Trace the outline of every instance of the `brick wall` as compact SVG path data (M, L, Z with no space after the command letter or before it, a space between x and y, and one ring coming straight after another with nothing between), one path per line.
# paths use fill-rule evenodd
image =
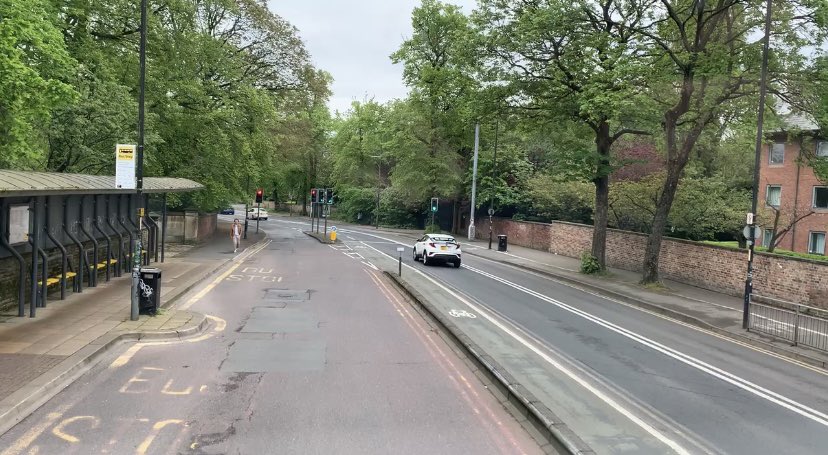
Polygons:
M662 277L716 291L738 296L743 294L747 258L745 251L677 239L664 239L659 265ZM757 294L774 298L815 306L828 307L828 264L824 263L757 252L755 262L754 290ZM493 234L508 234L510 244L546 251L578 259L583 251L590 251L592 226L561 222L545 223L523 222L495 218L493 222ZM647 236L639 233L610 229L607 238L607 262L609 266L634 271L641 271ZM483 238L488 236L488 219L481 219L478 223L478 237Z

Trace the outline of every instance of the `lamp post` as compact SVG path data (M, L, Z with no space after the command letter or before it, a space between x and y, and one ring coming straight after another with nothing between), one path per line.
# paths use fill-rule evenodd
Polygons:
M138 132L137 163L136 178L138 219L136 240L132 279L130 321L138 320L139 314L139 299L138 292L141 266L142 262L142 225L144 213L142 190L143 186L144 129L146 56L147 22L147 0L141 0L141 6L139 57Z
M489 220L489 236L488 249L492 248L493 229L492 226L492 217L494 213L494 198L496 193L497 163L497 151L498 141L499 123L499 119L496 119L496 124L494 144L494 148L492 184L492 192L490 198L490 206L488 210Z
M761 68L759 102L757 124L757 132L755 146L755 157L753 181L751 211L748 215L747 223L749 228L748 262L743 304L743 318L742 323L743 329L748 329L749 325L750 305L752 290L754 247L756 239L756 219L759 179L759 169L761 162L761 154L763 138L763 126L765 102L767 86L768 59L772 12L772 0L767 0L765 24L765 34L763 40L762 64Z
M369 155L369 157L377 159L378 180L377 187L377 201L375 221L375 229L379 229L379 225L381 194L381 185L382 181L381 168L381 163L382 155Z

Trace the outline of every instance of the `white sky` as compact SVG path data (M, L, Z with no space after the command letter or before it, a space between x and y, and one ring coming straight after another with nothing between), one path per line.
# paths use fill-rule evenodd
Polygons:
M410 17L412 9L420 4L419 0L267 0L271 10L296 26L310 53L316 67L332 74L334 81L332 88L333 94L329 104L332 114L336 111L345 112L353 101L374 98L378 103L406 96L407 89L403 83L401 66L392 64L389 57L411 33ZM466 14L470 13L476 4L475 0L444 0L461 6Z

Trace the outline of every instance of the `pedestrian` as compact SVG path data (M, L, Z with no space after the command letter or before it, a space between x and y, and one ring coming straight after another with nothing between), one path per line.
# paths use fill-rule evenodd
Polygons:
M236 253L240 245L240 241L242 232L242 227L240 223L238 218L236 218L231 228L231 238L233 241L234 249L234 253Z

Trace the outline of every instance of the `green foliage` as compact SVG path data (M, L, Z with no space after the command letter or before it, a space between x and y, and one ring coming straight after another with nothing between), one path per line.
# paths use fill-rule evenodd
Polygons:
M534 177L529 184L531 190L530 195L532 210L536 219L549 222L554 220L565 221L578 223L591 224L594 204L594 188L590 183L575 181L562 181L545 174Z
M26 169L37 169L48 143L41 125L47 125L55 110L71 104L78 94L68 82L76 68L76 63L67 51L57 21L57 11L49 0L0 0L0 167L10 167Z
M191 178L205 184L206 191L174 197L172 203L207 211L248 197L246 183L249 177L251 187L263 187L270 196L299 197L319 178L330 119L326 106L331 76L312 68L296 29L257 0L223 0L204 2L188 0L149 6L146 94L145 174L149 176L174 176ZM112 173L114 144L137 142L137 3L125 0L102 1L68 0L61 2L0 0L0 167L40 169L61 172Z
M596 274L600 274L603 270L597 258L595 258L589 251L584 251L581 256L580 272L583 274L593 275Z
M749 209L749 194L747 190L730 188L719 179L687 176L681 183L678 189L665 233L673 237L686 238L694 240L710 240L720 233L737 234L742 229L744 213ZM663 183L663 176L657 174L635 182L621 182L611 187L610 216L611 224L621 229L650 233L657 202L657 198Z
M340 199L337 205L337 215L346 221L358 223L367 223L373 220L376 212L376 189L366 188L348 187L346 188L337 188L337 192Z

